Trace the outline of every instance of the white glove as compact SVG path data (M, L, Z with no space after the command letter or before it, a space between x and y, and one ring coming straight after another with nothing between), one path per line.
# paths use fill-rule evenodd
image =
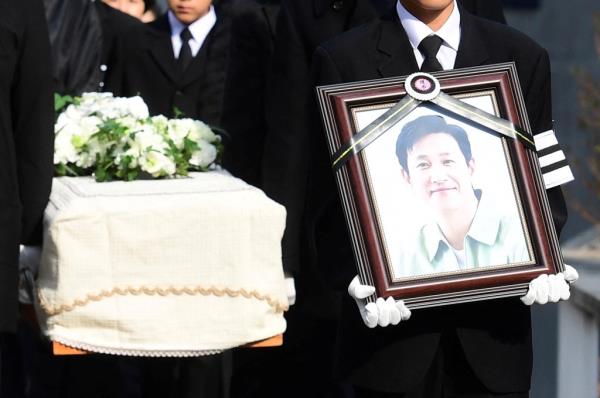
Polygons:
M286 273L285 274L285 287L288 300L288 304L290 307L295 304L296 298L296 294L295 283L294 278L290 275Z
M527 294L520 299L525 305L532 305L535 301L539 304L545 304L548 302L557 302L560 300L568 300L570 296L570 284L575 282L579 276L577 272L572 266L565 264L565 271L563 272L551 275L544 274L539 276L530 282Z
M25 304L31 304L34 300L35 293L34 288L34 281L37 275L41 258L41 247L35 246L24 246L20 245L19 268L19 302Z
M402 300L395 301L391 296L386 299L380 297L374 302L366 303L365 299L369 296L375 293L375 287L368 285L362 285L356 275L348 286L348 294L353 297L359 309L362 319L367 327L372 328L378 326L385 327L389 325L397 325L400 321L410 319L411 313Z
M37 246L24 246L20 245L19 268L21 271L26 270L30 272L35 276L37 276L38 271L41 259L41 247Z

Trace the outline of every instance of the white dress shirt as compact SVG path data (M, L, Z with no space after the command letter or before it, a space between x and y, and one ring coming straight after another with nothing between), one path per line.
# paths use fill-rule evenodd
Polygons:
M460 21L460 13L455 0L452 13L442 27L436 33L434 31L414 16L398 1L397 4L397 12L401 23L407 34L415 55L416 61L420 68L424 60L423 54L418 50L418 46L421 41L428 36L435 34L441 38L443 42L437 54L437 58L444 70L453 69L461 36Z
M215 24L217 20L216 14L212 5L211 4L209 12L188 26L190 32L192 37L188 42L191 48L192 56L196 56L209 33ZM168 19L171 29L171 38L173 51L175 58L178 58L182 46L182 42L180 35L186 25L180 22L171 11L168 11Z

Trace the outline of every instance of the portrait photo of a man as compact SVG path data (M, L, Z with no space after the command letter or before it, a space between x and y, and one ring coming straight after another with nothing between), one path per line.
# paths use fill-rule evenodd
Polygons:
M442 275L524 264L532 260L531 248L514 186L508 161L499 136L439 112L423 107L400 123L364 151L373 191L391 274L394 280Z
M468 136L464 128L449 123L440 115L427 115L418 118L405 125L397 140L396 151L402 170L402 176L419 199L424 203L433 219L419 228L413 252L405 256L402 267L403 273L407 271L410 276L524 262L530 259L519 218L498 212L494 200L481 189L474 189L472 181L476 166Z

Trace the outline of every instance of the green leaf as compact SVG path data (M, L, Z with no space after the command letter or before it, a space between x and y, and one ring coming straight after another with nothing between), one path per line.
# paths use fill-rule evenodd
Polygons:
M64 96L57 93L55 93L54 96L54 107L55 111L57 114L64 108L68 105L74 103L74 97L73 97L69 95L64 95Z
M185 113L178 108L179 107L175 107L177 106L173 107L173 114L175 119L179 119L185 117Z

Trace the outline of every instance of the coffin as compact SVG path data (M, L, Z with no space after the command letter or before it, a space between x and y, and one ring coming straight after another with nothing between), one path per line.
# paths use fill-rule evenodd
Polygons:
M193 173L187 178L125 182L96 183L92 177L61 177L54 180L50 201L45 213L44 240L36 291L36 310L43 332L52 340L68 346L94 352L146 356L191 356L211 354L283 333L286 326L283 314L288 307L281 261L281 239L285 225L285 209L260 191L223 171L203 173Z

